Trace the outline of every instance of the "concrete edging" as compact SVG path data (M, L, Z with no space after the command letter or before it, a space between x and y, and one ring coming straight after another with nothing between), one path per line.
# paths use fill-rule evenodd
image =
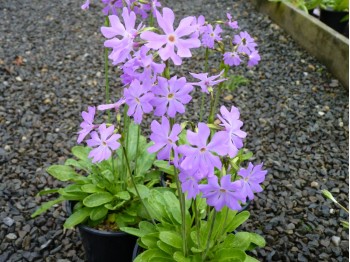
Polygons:
M296 8L289 3L275 2L270 2L267 0L252 0L258 11L268 15L271 19L284 29L297 42L313 56L326 66L333 75L341 82L344 87L349 88L349 39L340 34L314 17Z

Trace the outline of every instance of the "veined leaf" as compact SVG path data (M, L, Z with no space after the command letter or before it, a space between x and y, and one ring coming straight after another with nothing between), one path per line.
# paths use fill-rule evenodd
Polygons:
M64 201L65 200L62 196L56 199L45 203L40 206L31 216L33 218L37 216L46 211L54 205Z
M88 196L83 200L83 204L88 207L95 207L111 202L114 198L114 196L107 192L99 192Z
M91 210L91 208L84 207L84 208L79 209L76 211L65 221L64 226L64 227L68 229L72 228L77 225L81 223L88 217L89 217Z
M90 213L90 219L94 221L95 221L99 220L103 218L107 215L108 211L108 209L103 206L100 206L93 208Z
M165 173L170 175L174 175L174 167L167 162L168 161L157 160L153 162L154 166L158 167L160 171L164 172Z
M47 172L52 176L61 181L65 181L74 180L74 179L79 177L79 176L72 167L63 165L53 165L48 168L47 167Z
M89 160L88 156L91 150L91 148L82 146L74 146L72 149L72 154L78 158L78 159L86 161L90 161L90 158Z
M164 231L159 233L159 239L165 243L177 249L181 249L182 247L182 243L183 241L179 234L176 233L171 231Z

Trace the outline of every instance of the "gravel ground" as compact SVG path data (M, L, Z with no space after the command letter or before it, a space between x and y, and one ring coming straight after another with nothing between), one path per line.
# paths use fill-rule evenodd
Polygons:
M204 14L208 20L220 19L228 10L238 20L241 28L250 32L257 40L262 58L260 65L253 69L237 68L236 73L244 75L249 81L248 85L240 87L232 93L223 93L222 100L227 106L234 104L240 108L245 131L249 134L246 140L246 147L255 153L256 162L263 161L269 170L264 192L259 194L250 209L252 218L243 227L262 234L267 241L266 247L255 252L261 261L348 261L348 232L339 226L340 217L347 220L347 215L333 206L321 196L320 189L329 189L344 205L348 204L348 139L349 127L348 118L348 92L328 72L325 67L312 58L275 24L265 16L255 12L250 2L244 1L209 0L175 1L168 0L162 5L174 8L177 16ZM83 1L71 1L5 0L0 2L0 210L0 261L83 261L84 253L77 233L72 230L64 231L62 226L66 215L61 205L33 221L29 216L46 197L35 197L38 190L61 185L45 174L45 168L54 163L63 163L76 139L75 133L80 122L80 112L89 105L102 103L103 97L102 38L98 30L103 21L99 6L93 6L89 12L82 12L79 8ZM183 71L200 71L199 63L194 59ZM190 108L193 117L198 114L198 106ZM118 82L114 79L111 86L118 86ZM119 89L113 89L114 96Z

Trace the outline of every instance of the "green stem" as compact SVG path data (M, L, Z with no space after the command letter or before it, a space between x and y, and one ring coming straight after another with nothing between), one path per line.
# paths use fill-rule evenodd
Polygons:
M127 155L126 151L124 146L122 146L124 157L125 155L127 169L133 185L135 189L137 196L139 197L141 202L145 208L146 211L148 215L151 219L153 224L156 226L156 224L153 218L150 214L147 208L147 207L144 202L138 190L132 174Z
M109 83L109 79L108 75L109 71L108 60L108 48L104 48L104 61L105 79L105 96L106 104L109 104L110 102L110 98ZM111 115L110 110L107 110L108 117L108 121L110 124L111 120ZM109 20L108 16L106 16L105 21L105 26L109 27Z
M163 72L163 77L168 78L166 79L170 79L170 72L169 63L169 59L165 61L166 66Z
M134 174L136 177L137 173L137 166L139 146L140 130L140 125L137 125L138 131L137 141L136 148L135 164Z
M202 257L202 261L206 261L204 260L206 259L210 244L210 241L213 230L216 217L216 213L217 213L215 209L212 217L212 218L209 232L207 242L206 248L205 252Z
M182 233L183 243L182 241L183 247L183 253L186 258L187 254L187 242L186 223L186 212L184 195L182 192L180 182L178 178L176 167L174 165L174 172L176 183L177 188L179 197L180 207L182 219L182 223L181 227L182 229Z
M198 211L197 200L197 198L195 198L194 201L195 216L196 232L198 245L198 249L200 249L201 244L200 243L200 219Z

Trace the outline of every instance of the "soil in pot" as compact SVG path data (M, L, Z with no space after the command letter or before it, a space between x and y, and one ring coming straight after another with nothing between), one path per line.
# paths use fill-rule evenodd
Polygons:
M338 32L346 36L347 34L348 36L348 32L346 32L348 29L347 24L348 26L348 21L345 21L341 22L343 18L347 15L348 15L348 12L338 11L329 10L321 9L320 14L320 20L324 23Z
M84 248L87 261L90 262L130 262L133 260L132 257L134 247L136 243L137 237L123 232L107 231L98 230L84 225L78 225L78 227ZM68 201L66 206L68 214L71 214L73 209L74 203L70 201Z

